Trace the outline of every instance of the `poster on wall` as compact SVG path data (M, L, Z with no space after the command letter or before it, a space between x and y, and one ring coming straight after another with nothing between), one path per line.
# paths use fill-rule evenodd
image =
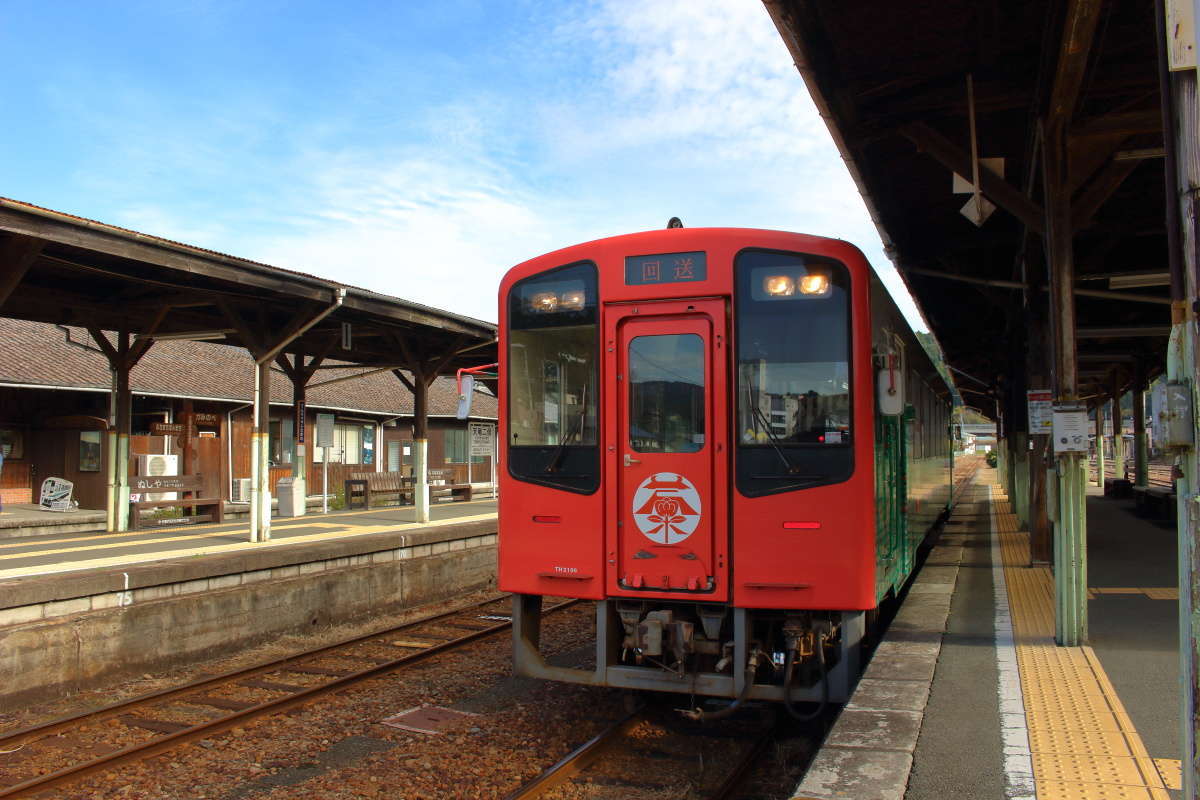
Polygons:
M374 465L374 451L375 429L373 426L364 426L362 434L362 463L365 465Z
M1027 398L1029 433L1046 435L1053 434L1053 393L1049 390L1027 390Z
M1053 434L1054 450L1055 454L1077 452L1086 453L1089 449L1088 422L1087 412L1085 408L1070 406L1056 406L1053 412Z

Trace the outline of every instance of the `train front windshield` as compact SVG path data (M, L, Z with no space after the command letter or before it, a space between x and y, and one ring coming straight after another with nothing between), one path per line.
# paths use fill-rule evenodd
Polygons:
M509 338L507 358L509 471L520 480L581 492L592 492L599 486L599 456L597 424L598 316L596 266L583 262L554 270L516 283L510 292L508 316Z
M846 267L830 259L787 253L752 250L741 253L735 262L736 288L738 375L737 482L743 494L754 496L847 480L853 469L850 360L850 282Z

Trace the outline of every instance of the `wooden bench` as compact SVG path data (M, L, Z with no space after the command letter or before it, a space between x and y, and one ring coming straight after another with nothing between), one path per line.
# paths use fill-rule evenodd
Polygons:
M1104 495L1109 497L1120 498L1127 498L1133 495L1133 486L1132 481L1122 478L1106 478L1104 481Z
M204 476L198 474L177 476L136 476L130 479L130 493L142 496L151 493L177 492L196 496L175 500L147 500L131 501L129 512L131 529L139 529L145 525L170 526L194 524L202 522L223 522L223 500L219 498L203 498L199 496L204 489L205 483ZM141 511L150 509L172 507L190 509L192 513L181 516L143 520Z
M397 502L401 504L414 502L414 490L413 480L399 472L359 472L351 474L350 479L345 481L345 501L347 509L353 508L360 498L364 508L370 508L372 497L376 495L397 495Z
M460 499L470 501L474 493L470 484L454 483L455 478L453 469L430 469L427 474L430 485L431 500L435 492L442 494L444 490L448 490L451 500ZM442 484L434 485L435 481L446 481Z
M1132 489L1137 513L1148 517L1169 519L1174 517L1176 512L1176 495L1173 489L1165 487L1135 485Z

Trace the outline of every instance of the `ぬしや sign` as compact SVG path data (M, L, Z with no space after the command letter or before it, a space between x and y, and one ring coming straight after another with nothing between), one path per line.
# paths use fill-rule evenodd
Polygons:
M697 529L702 517L702 507L700 495L693 484L681 475L668 472L652 474L640 484L634 494L631 508L634 521L641 533L654 542L661 544L675 544L688 538Z

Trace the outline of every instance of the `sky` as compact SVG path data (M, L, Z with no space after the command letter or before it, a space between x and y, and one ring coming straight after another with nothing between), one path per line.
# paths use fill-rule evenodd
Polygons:
M925 328L891 265L830 136L763 5L755 0L507 0L365 0L350 4L270 0L68 0L40 3L12 1L0 19L0 50L6 54L6 78L0 90L0 195L495 321L497 284L506 269L540 253L605 236L663 227L675 215L689 227L723 226L773 228L843 238L862 248L916 328Z

